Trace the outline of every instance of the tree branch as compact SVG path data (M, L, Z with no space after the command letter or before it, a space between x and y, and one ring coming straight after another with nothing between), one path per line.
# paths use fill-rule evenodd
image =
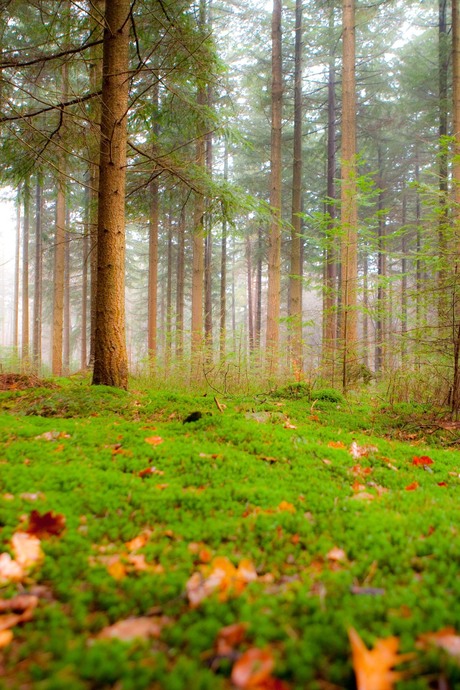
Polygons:
M5 116L0 118L0 123L16 121L35 117L36 116L52 110L62 110L67 107L90 100L95 97L101 95L102 91L100 90L71 100L51 105L34 111L12 116Z
M86 43L85 45L63 51L50 55L46 55L30 60L21 62L16 60L11 60L7 62L0 63L0 69L4 69L12 67L24 67L48 61L57 59L64 56L81 52L89 48L102 44L103 40L102 39Z

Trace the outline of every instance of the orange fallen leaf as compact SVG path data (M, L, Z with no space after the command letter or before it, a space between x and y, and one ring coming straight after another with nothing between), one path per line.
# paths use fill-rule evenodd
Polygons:
M296 509L293 504L283 500L278 506L278 511L282 512L286 512L295 513Z
M374 495L368 492L364 491L358 491L360 492L354 494L351 498L355 500L364 501L371 501L375 499Z
M51 511L41 514L34 509L29 516L29 523L25 530L29 534L34 535L40 538L45 538L51 536L58 536L65 528L65 516L61 514L57 514Z
M406 492L407 491L413 491L417 489L418 489L419 485L416 481L405 487Z
M346 447L344 443L340 441L331 441L328 443L328 447L334 448L338 448L343 449Z
M327 558L332 561L345 561L348 559L344 550L338 547L334 547L327 553Z
M260 687L271 675L274 665L274 660L272 652L268 649L251 648L244 652L233 666L231 676L232 683L238 688L243 690Z
M127 570L125 565L118 559L112 562L108 565L107 569L110 575L116 580L122 580L127 574Z
M298 426L294 425L288 421L286 421L284 425L284 428L291 429L297 429L297 427Z
M12 642L13 638L13 634L12 630L8 629L0 631L0 649L5 647L7 646Z
M217 654L222 656L230 654L234 651L235 647L239 645L245 638L248 626L248 623L235 623L222 628L219 632L216 639L216 650Z
M154 446L163 443L163 438L159 436L151 436L153 437L149 437L145 438L145 442L149 444Z
M164 475L164 471L158 470L156 467L152 466L153 467L148 467L142 470L138 473L138 476L143 478L146 477L154 475Z
M368 650L355 629L349 628L348 634L352 650L352 656L357 685L357 690L393 690L394 683L401 679L403 674L391 669L397 664L412 657L412 655L398 655L399 640L395 636L377 640L374 649Z
M412 459L412 464L418 466L425 466L432 465L434 461L429 457L427 456L414 456L413 461Z
M220 600L225 602L230 595L239 595L244 589L248 583L257 579L257 573L251 561L247 559L242 559L237 569L226 557L218 556L213 559L211 564L200 567L200 571L193 573L186 584L186 590L189 601L192 606L198 606L201 601L215 592L217 592Z
M140 549L144 547L148 543L151 533L150 531L144 531L139 535L126 543L125 545L129 551L135 551Z

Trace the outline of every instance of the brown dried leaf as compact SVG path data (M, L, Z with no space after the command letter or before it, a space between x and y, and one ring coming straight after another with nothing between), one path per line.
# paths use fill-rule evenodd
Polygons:
M245 638L248 626L248 623L235 623L222 628L219 632L216 641L216 653L223 656L231 654L234 650Z
M105 639L118 639L124 641L130 641L137 638L147 638L152 637L156 638L160 637L162 628L170 621L166 617L156 618L142 617L125 619L105 628L99 633L98 638Z
M25 530L29 534L37 537L44 538L51 536L58 536L65 528L65 516L61 514L57 514L51 511L41 514L34 509L29 516L29 523Z
M231 676L232 683L238 688L243 690L260 687L271 675L274 665L274 658L271 650L267 649L251 648L244 652L233 666Z

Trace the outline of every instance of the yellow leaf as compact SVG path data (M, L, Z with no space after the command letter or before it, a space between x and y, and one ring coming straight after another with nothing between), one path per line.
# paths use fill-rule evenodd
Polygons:
M296 509L293 504L283 500L278 506L278 510L280 511L284 511L292 513L296 513Z
M109 565L107 569L110 575L116 580L120 580L124 578L127 574L126 568L124 564L120 560L116 560Z

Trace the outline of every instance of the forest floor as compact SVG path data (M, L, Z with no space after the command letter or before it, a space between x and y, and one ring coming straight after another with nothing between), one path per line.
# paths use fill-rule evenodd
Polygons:
M300 385L257 396L219 396L150 391L133 380L130 393L71 380L47 385L12 377L0 393L0 689L5 690L225 690L232 688L259 690L393 690L460 689L460 453L456 427L430 418L424 406L390 405L358 397L345 401L335 390L309 391Z

